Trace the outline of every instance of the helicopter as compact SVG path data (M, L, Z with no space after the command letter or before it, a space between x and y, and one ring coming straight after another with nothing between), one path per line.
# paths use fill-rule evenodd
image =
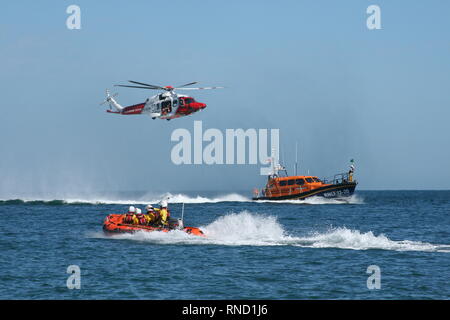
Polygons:
M202 110L206 108L206 103L197 102L193 97L176 93L175 90L202 90L219 89L224 87L187 87L198 83L196 82L191 82L176 87L170 86L165 86L153 85L135 81L129 80L133 85L114 85L120 87L135 88L153 90L161 90L163 92L146 99L145 102L124 107L117 102L114 98L118 93L111 95L108 89L106 91L106 98L100 105L107 103L109 104L109 108L106 112L111 113L125 115L129 115L148 114L153 120L157 118L168 120L186 116Z

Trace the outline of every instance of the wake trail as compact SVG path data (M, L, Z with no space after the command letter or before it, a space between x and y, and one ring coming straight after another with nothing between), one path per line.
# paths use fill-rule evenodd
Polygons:
M171 203L202 204L227 202L254 203L286 204L311 205L338 204L364 204L363 199L355 195L346 199L328 199L321 197L313 197L303 200L283 200L279 201L265 200L256 202L251 199L236 193L232 193L214 197L207 197L199 195L195 196L190 196L180 193L176 194L167 193L158 195L123 198L95 197L60 197L63 199L43 198L22 198L0 199L0 205L18 205L22 204L27 205L135 205L156 204L163 199L167 200Z
M199 227L205 232L206 238L194 236L178 230L166 233L160 232L139 232L132 234L123 234L111 236L107 236L102 233L94 233L88 236L95 238L101 238L129 240L146 242L154 244L187 245L212 245L235 246L290 246L306 248L330 248L356 250L368 250L372 249L396 251L450 252L450 245L433 244L419 241L401 240L392 240L383 234L375 235L372 231L364 232L343 227L331 228L325 232L314 232L302 237L288 234L274 216L263 215L242 211L242 212L228 214L219 218L207 225Z

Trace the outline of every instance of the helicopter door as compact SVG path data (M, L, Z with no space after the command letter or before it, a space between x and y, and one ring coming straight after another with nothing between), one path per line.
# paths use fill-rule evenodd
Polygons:
M178 100L177 98L173 98L172 105L174 111L175 113L178 108Z
M172 112L172 104L170 98L169 100L163 101L161 105L161 113L164 115L168 114Z

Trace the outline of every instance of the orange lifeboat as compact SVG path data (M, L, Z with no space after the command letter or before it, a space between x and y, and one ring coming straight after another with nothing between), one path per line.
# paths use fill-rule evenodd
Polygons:
M273 161L272 171L268 176L267 185L260 191L256 188L253 192L254 195L253 200L302 200L309 197L318 196L328 198L344 198L349 197L353 194L357 184L353 177L354 170L353 159L351 162L352 164L348 173L335 174L332 178L322 180L315 176L304 175L298 176L288 176L285 168ZM286 175L282 177L277 172L283 171Z

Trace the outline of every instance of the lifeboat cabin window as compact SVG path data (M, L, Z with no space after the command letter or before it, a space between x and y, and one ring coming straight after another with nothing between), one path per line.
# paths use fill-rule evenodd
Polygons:
M317 182L321 182L320 179L316 178L318 177L313 177L314 181Z
M305 182L304 179L296 179L296 184L299 185L304 185Z
M288 180L288 185L290 186L295 184L295 180L293 178L292 180Z
M283 182L283 180L279 182L279 185L282 186L286 186L287 185L287 181L285 179Z
M312 183L313 181L313 179L311 178L306 178L306 180L308 183Z

